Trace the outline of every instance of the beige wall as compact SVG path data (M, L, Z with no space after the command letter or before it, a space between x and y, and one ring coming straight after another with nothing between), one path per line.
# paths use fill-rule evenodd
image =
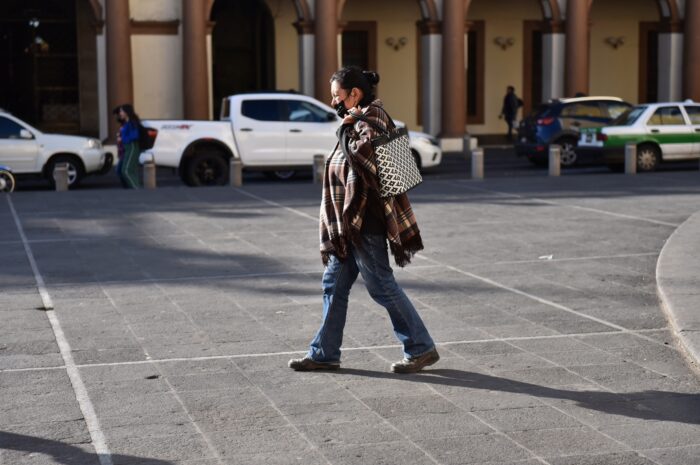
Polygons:
M130 0L129 3L131 18L140 21L165 21L181 19L181 8L182 0Z
M182 44L181 35L132 35L132 61L134 92L134 105L137 112L142 118L179 119L183 117Z
M420 20L420 9L416 0L348 0L342 13L341 21L377 21L377 71L381 79L378 88L378 96L382 99L393 118L403 121L412 129L420 129L417 123L418 109L418 80L417 59L419 38L417 34L416 22ZM397 51L385 44L387 37L407 37L407 45Z
M290 89L299 90L299 55L298 34L293 24L297 19L292 0L265 0L274 20L275 34L275 78L277 90L288 90Z
M591 11L590 70L590 95L605 95L616 96L635 104L638 100L639 78L639 21L659 21L659 13L655 0L594 0ZM615 49L605 43L605 37L624 37L624 44Z
M484 124L476 125L468 125L468 131L473 134L481 134L504 133L506 129L505 123L498 119L507 85L514 85L517 95L522 96L523 84L523 20L542 20L541 9L537 0L473 0L468 13L468 20L483 20L485 24L485 41L484 45L485 59L484 92ZM512 37L515 41L513 46L503 50L493 42L497 36L506 37Z

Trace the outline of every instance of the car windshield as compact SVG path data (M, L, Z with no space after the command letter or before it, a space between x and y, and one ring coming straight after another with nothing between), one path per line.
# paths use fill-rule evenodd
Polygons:
M630 126L634 124L645 110L646 110L647 106L637 106L629 109L617 117L610 125L617 126Z

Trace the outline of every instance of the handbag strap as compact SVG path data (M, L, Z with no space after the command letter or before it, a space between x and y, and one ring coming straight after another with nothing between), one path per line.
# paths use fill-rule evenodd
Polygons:
M382 134L387 134L391 131L389 129L385 129L375 123L371 121L362 114L357 113L349 112L350 115L357 119L365 122L375 129L377 131ZM382 107L375 105L368 105L376 108L381 110L386 115L390 122L393 129L395 129L396 125L390 115Z

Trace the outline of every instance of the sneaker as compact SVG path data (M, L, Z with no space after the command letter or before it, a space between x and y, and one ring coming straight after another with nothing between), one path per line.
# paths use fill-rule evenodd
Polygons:
M328 370L337 370L340 366L340 362L319 362L307 357L297 359L291 359L288 363L288 367L296 371Z
M431 351L418 357L406 358L391 365L391 371L395 373L399 373L403 374L408 373L415 373L421 370L425 367L435 364L440 358L436 348Z

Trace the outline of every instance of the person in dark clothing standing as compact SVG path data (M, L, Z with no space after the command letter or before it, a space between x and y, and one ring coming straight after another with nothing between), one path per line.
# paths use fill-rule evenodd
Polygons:
M515 90L513 86L508 86L506 95L504 96L502 108L499 117L505 119L508 126L507 138L510 142L513 138L512 133L514 124L518 110L523 104L522 100L515 95Z

